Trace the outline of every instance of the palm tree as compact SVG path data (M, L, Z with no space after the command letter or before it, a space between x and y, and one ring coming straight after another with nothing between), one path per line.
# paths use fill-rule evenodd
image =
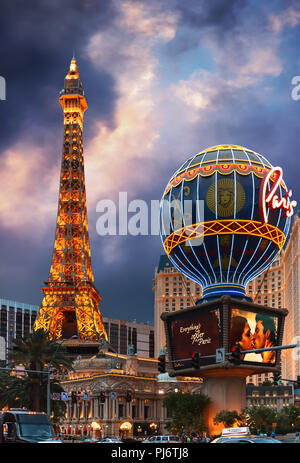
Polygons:
M63 367L67 369L72 369L72 362L67 356L67 352L60 343L55 340L49 340L48 335L43 329L39 329L30 334L25 338L20 338L12 340L12 346L10 349L10 360L15 365L24 365L27 371L28 377L30 384L30 406L33 411L40 411L40 392L41 382L47 382L48 366L52 365L55 369L59 370Z

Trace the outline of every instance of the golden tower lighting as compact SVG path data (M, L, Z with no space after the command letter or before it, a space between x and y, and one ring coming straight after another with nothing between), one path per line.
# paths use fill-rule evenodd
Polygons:
M88 106L79 76L76 60L73 56L70 66L70 70L65 78L64 88L60 93L59 100L64 112L64 138L61 168L57 220L53 254L48 281L42 289L44 295L38 317L34 325L34 331L41 328L49 333L51 339L61 338L65 340L77 335L82 341L95 341L108 340L103 324L99 304L101 298L94 284L94 279L92 270L88 228L85 185L82 135L83 115Z

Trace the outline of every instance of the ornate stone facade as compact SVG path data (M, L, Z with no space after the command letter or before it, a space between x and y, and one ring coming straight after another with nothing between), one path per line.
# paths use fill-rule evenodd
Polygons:
M76 434L117 437L122 435L143 437L154 432L166 432L167 411L163 404L163 399L167 393L177 391L196 393L200 392L202 384L202 378L182 378L178 380L171 378L166 374L158 375L156 360L130 355L121 355L105 352L94 358L86 359L79 359L74 362L74 371L70 373L68 379L62 382L65 391L69 393L66 416L63 424L64 430L67 434ZM77 403L72 403L72 391L77 393ZM89 393L89 400L83 399L83 392ZM101 404L101 394L105 393L105 399ZM126 400L128 392L131 398L130 402Z

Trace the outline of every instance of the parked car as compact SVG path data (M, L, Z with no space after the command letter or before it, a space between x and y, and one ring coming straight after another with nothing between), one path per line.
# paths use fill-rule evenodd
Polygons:
M281 443L280 441L265 435L255 436L251 435L249 427L241 427L239 428L227 428L223 429L221 437L215 439L210 443L218 443L222 444L227 443L231 444L236 443Z
M162 435L157 435L150 437L150 438L143 441L143 443L180 443L180 439L179 436L169 435L164 436Z
M210 443L219 443L223 444L227 443L231 444L236 443L249 443L253 444L262 443L271 443L269 444L276 443L280 443L282 442L278 440L273 438L268 437L254 436L243 436L237 437L239 436L235 436L231 437L221 437L214 440Z
M101 439L98 443L124 443L118 438L107 438L109 437Z
M96 443L100 442L100 438L86 438L81 442L84 443Z

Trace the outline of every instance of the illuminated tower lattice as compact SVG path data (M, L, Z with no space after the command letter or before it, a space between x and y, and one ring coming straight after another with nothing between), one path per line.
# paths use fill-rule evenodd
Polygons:
M107 340L107 335L103 325L101 313L99 307L100 296L94 285L94 280L91 263L87 216L83 152L82 133L83 115L88 106L80 80L76 61L73 56L68 74L66 75L64 88L60 93L59 100L64 112L64 139L61 169L57 221L53 255L48 282L41 288L44 294L39 314L34 326L35 330L41 328L49 333L50 338L60 338L67 339L75 335L84 341L96 341Z

